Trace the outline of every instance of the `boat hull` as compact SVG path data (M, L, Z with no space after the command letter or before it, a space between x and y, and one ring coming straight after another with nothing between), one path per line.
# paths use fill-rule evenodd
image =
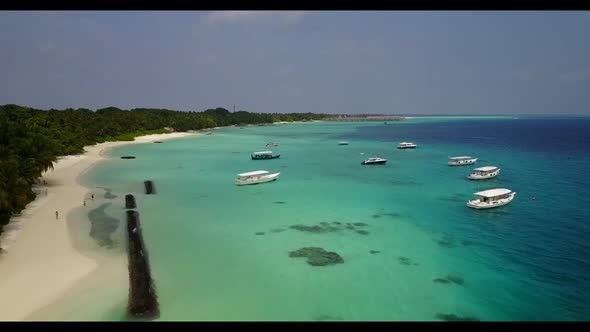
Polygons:
M361 164L366 165L375 165L384 164L388 161L383 161L371 162L367 162L363 161L362 163L361 161Z
M478 159L468 159L470 160L453 161L449 161L448 164L450 166L462 166L474 164L477 160Z
M506 205L512 202L514 198L516 193L512 193L509 197L496 201L489 203L483 203L478 200L480 199L469 201L467 202L467 206L474 209L487 209L494 208Z
M414 149L418 147L416 146L406 146L402 147L396 147L399 149Z
M497 171L490 173L486 175L471 174L467 176L468 179L473 180L484 180L494 178L499 174L500 170L497 170Z
M269 156L259 157L251 156L252 161L253 160L261 160L272 159L276 159L280 157L280 155L273 155Z
M240 186L243 185L251 185L269 182L277 180L279 177L280 173L275 173L252 180L236 180L236 185Z

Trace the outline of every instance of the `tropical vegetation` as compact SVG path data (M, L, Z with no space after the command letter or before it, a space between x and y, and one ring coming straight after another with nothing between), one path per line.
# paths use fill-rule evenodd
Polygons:
M124 110L114 107L105 108L94 111L84 108L59 110L54 109L42 110L10 104L0 106L0 233L3 225L9 222L11 216L19 213L35 196L32 187L45 170L51 169L59 156L84 153L83 146L109 141L128 141L142 135L172 131L184 131L205 129L221 126L252 124L263 124L284 121L308 121L326 118L328 114L298 113L283 114L277 113L255 113L244 111L230 112L223 108L208 109L202 112L193 111L185 112L163 109L138 108L130 110Z

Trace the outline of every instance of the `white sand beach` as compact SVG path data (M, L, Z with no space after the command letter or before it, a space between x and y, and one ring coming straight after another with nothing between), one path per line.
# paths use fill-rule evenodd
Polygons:
M73 209L81 206L84 198L90 198L90 190L78 183L79 176L104 159L102 152L106 149L127 144L149 143L155 140L163 140L201 134L187 133L172 133L141 136L130 142L109 142L85 147L86 154L62 157L54 165L54 169L44 173L41 179L42 184L33 188L38 194L37 199L29 204L20 216L14 217L0 236L0 247L4 248L0 255L0 321L15 321L26 320L28 315L56 301L79 280L87 276L99 266L98 262L82 254L74 249L66 221L69 212ZM56 210L60 215L56 219Z

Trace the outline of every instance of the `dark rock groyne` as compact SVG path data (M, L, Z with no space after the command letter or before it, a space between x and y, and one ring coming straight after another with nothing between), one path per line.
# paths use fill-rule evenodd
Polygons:
M148 257L143 241L138 212L131 210L127 210L128 256L129 280L130 284L127 313L128 317L134 319L154 319L159 317L159 306L153 282L150 271Z
M133 195L129 194L128 193L125 197L125 208L128 209L133 209L137 207L135 199Z
M146 194L155 194L155 188L153 182L154 181L149 180L148 181L144 181L145 188L146 192Z

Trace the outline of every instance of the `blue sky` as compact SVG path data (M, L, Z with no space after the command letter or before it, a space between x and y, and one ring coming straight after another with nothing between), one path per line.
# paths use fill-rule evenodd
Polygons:
M571 114L590 115L590 12L462 11L358 11L264 12L150 11L16 12L0 11L0 104L13 103L40 108L83 107L93 109L110 106L125 108L146 107L197 110L220 106L258 112L303 112L413 114Z

